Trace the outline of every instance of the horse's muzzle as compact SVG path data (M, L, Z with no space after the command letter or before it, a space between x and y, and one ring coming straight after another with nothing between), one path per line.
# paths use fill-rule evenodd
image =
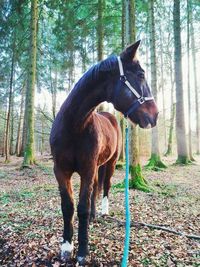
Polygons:
M158 114L157 112L154 116L147 114L149 113L144 113L143 118L143 119L139 121L139 126L142 128L152 128L156 126L158 115Z

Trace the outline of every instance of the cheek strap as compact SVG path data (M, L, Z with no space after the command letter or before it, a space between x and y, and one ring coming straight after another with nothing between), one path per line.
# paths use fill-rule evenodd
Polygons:
M121 87L121 83L124 83L131 91L137 99L135 100L129 108L124 114L125 117L128 117L130 114L131 113L139 108L140 105L147 101L154 100L153 96L148 96L150 97L144 96L142 91L142 97L130 83L127 79L124 73L123 65L121 60L120 57L117 57L119 69L120 75L120 79L117 84L115 92L114 101L114 103L116 103L119 92Z

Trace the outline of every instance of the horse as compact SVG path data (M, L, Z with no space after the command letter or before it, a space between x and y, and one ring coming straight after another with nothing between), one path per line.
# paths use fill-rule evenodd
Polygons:
M89 69L75 85L62 105L53 123L50 136L50 143L54 164L54 172L57 180L61 198L61 207L64 221L63 242L61 246L61 258L64 262L70 259L73 248L73 218L75 209L74 204L73 190L71 182L72 173L77 172L80 176L80 186L79 199L77 210L79 223L78 230L78 245L77 260L80 265L84 265L86 257L89 253L88 246L88 230L89 222L95 218L96 212L96 200L99 192L103 189L102 210L102 214L108 214L108 200L109 190L111 186L111 178L114 172L120 150L121 142L120 131L116 119L112 114L105 112L98 113L95 108L102 102L106 101L113 104L115 109L119 111L134 124L138 124L142 128L147 128L156 126L158 110L155 102L145 78L145 73L136 57L136 53L141 41L139 41L129 46L118 56L113 55L101 61Z

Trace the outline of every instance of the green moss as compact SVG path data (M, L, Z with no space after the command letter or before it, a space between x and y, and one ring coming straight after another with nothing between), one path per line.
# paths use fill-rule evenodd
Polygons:
M125 162L123 161L118 161L115 167L115 168L120 170L125 169Z
M131 175L131 179L129 179L129 188L132 189L136 189L145 192L149 192L153 191L153 187L150 186L147 181L143 176L142 173L142 169L140 164L139 164L135 166L130 166L130 167L129 171ZM113 184L113 188L122 189L126 188L125 187L125 181L122 182L114 185Z
M150 159L149 160L148 164L146 166L147 169L149 169L157 171L167 168L167 167L161 160L159 155L153 154L152 154Z
M139 164L135 166L130 166L130 170L131 178L129 181L129 188L134 189L140 190L141 191L148 192L152 191L153 188L148 184L147 180L143 177L142 172L141 165Z
M176 159L176 164L179 165L186 165L191 163L191 160L189 160L188 156L178 156L177 161Z
M32 149L33 148L27 147L24 153L24 160L22 166L24 168L31 166L29 165L34 165L36 162L34 157L34 153Z

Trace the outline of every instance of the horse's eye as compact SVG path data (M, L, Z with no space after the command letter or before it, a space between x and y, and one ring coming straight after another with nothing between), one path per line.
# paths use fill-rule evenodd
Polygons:
M138 74L137 74L139 78L144 79L145 77L144 72L138 72Z

